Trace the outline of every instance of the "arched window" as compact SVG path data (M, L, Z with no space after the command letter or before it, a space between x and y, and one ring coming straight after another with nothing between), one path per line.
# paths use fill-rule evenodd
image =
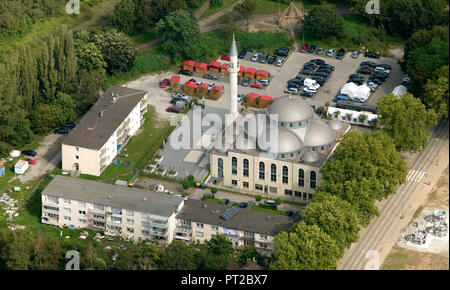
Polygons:
M288 168L287 166L283 166L282 171L282 182L285 184L289 183L288 182Z
M311 189L315 189L316 187L316 173L315 171L311 171L310 174L310 187Z
M218 158L218 176L219 178L223 178L223 160L222 158Z
M299 169L298 172L298 186L300 187L304 187L304 171L303 169Z
M249 176L249 163L248 159L244 159L243 162L243 175L247 177Z
M271 164L271 181L276 182L276 179L277 169L275 164Z
M259 162L259 179L264 180L265 178L265 166L264 162Z
M233 175L237 175L237 159L236 157L232 157L232 173Z

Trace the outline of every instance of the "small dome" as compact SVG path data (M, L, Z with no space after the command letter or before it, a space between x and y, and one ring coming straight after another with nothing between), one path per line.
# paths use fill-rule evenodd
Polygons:
M301 158L302 160L308 163L312 163L320 160L320 155L316 152L310 151L305 153L301 156Z
M278 129L278 137L277 144L271 145L271 148L267 148L270 150L264 150L276 154L280 154L291 153L300 151L303 147L303 145L300 139L292 132L288 130L280 128L274 128L274 130ZM270 135L266 136L269 140L270 136Z
M344 127L343 123L337 120L329 120L327 123L331 129L335 130L336 131L340 130Z
M304 140L304 145L307 147L318 147L327 145L335 142L336 138L336 133L326 124L322 120L317 119L310 123L307 127Z
M278 114L278 122L284 122L291 123L303 121L311 118L314 116L314 112L311 106L305 102L299 97L294 97L290 98L285 96L280 98L272 103L268 108L266 112L268 115L273 114Z

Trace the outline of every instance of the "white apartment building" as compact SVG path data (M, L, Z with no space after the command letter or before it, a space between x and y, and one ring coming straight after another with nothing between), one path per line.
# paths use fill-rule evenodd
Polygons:
M42 193L42 223L47 225L62 226L73 228L89 228L95 230L103 230L107 236L120 236L125 239L131 239L137 241L149 240L153 242L166 244L172 242L176 223L176 215L184 205L184 199L172 195L131 188L64 176L55 176Z
M115 158L120 150L137 131L144 121L144 115L147 111L147 100L148 96L146 91L132 89L123 87L111 86L98 100L94 106L84 115L80 122L68 135L62 144L62 168L64 171L75 172L99 176Z

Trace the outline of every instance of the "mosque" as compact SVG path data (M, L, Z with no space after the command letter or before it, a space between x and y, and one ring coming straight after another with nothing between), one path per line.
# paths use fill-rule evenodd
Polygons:
M279 198L286 200L309 202L321 180L320 170L325 161L331 156L335 149L337 140L350 129L350 125L336 120L322 120L314 111L310 105L297 96L283 96L276 100L264 110L257 112L247 112L243 113L247 118L249 114L264 114L268 129L276 126L278 137L267 142L278 142L272 146L264 146L260 136L247 130L235 134L230 146L214 146L209 150L210 166L210 182L245 193L257 195L272 199ZM237 98L237 73L239 72L238 55L235 40L233 35L230 57L229 71L230 75L230 114L235 120L239 114ZM236 140L239 134L243 134L242 138L249 144L253 144L250 149L238 149ZM226 142L225 137L219 142Z

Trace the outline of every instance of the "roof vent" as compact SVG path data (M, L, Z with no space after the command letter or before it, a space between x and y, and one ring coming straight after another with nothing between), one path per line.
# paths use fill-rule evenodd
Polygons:
M111 195L110 196L109 194L108 199L111 199Z
M203 208L207 208L207 204L203 204Z
M103 117L103 110L99 112L99 116L100 118Z
M112 100L113 104L114 103L117 101L117 97L114 96Z
M143 201L146 201L146 198L143 198Z

